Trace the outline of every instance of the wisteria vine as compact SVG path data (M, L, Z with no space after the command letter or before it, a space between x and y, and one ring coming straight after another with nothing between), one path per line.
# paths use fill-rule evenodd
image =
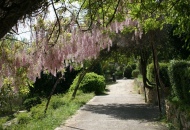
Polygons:
M6 52L3 50L1 51L0 70L0 88L4 84L7 77L12 80L10 84L15 87L14 88L15 91L19 91L21 84L27 84L23 82L29 82L27 81L21 81L24 79L18 76L18 69L24 68L24 73L21 75L27 79L35 82L36 77L40 77L40 71L45 70L56 76L57 71L63 70L65 66L67 66L70 61L77 63L82 63L84 59L88 59L97 58L101 50L107 48L109 49L112 45L113 38L110 36L110 32L118 33L126 27L137 27L134 35L136 38L141 37L142 33L139 27L139 22L135 21L130 18L126 18L126 20L122 22L112 22L109 26L101 28L95 25L94 25L92 30L87 31L83 31L75 26L70 26L69 31L65 31L63 28L56 43L52 42L53 37L49 41L48 37L50 33L48 32L52 31L49 23L47 26L39 27L41 26L36 25L34 33L35 37L32 44L21 48L18 48L15 43L10 47L10 51L15 49L15 53ZM56 32L54 32L53 36L56 36Z

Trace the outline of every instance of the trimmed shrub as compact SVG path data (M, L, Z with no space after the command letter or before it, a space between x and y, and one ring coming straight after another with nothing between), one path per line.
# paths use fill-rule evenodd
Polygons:
M123 71L116 71L115 74L116 78L118 79L123 78Z
M25 100L23 104L27 110L31 110L29 109L33 107L33 106L37 106L36 105L41 103L41 99L38 97L32 97L34 98L29 98Z
M79 90L81 90L85 93L91 92L95 92L95 94L99 94L103 93L103 90L104 92L106 86L105 82L105 78L104 77L93 72L89 73L87 73L81 82L79 88ZM78 76L74 79L73 83L70 88L70 91L74 90L75 85L76 86L79 76Z
M168 72L168 63L159 63L159 71L160 77L165 86L166 87L170 87L171 86L170 83ZM153 63L152 63L148 65L147 72L147 78L148 78L150 82L155 82L155 78L154 67Z
M170 63L169 68L169 72L170 80L172 87L173 96L179 98L181 100L187 102L185 103L190 103L190 92L189 94L190 86L190 62L188 61L182 61L172 60Z
M132 76L133 78L137 78L140 73L140 71L136 69L132 71Z
M160 71L159 69L159 71L160 77L166 88L167 87L171 87L169 76L168 72L168 68L169 64L167 63L160 63L159 66Z
M124 73L124 77L129 78L133 77L132 76L131 74L132 72L132 67L128 65L125 69Z
M155 76L154 71L154 67L153 63L152 63L148 65L147 68L147 78L148 78L150 82L155 82Z

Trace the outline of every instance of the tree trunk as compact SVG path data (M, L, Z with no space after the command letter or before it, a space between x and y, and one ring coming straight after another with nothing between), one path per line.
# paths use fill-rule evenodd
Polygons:
M147 65L148 57L146 53L147 52L145 52L141 50L140 59L141 68L141 72L143 77L143 84L145 88L152 89L152 87L147 84L147 75L146 77L147 73Z
M141 70L143 81L144 94L145 98L145 102L147 102L146 89L146 84L147 86L146 81L146 65L144 61L143 62L142 54L140 60L141 66Z
M79 76L78 80L73 93L72 96L72 98L76 98L75 97L80 84L87 72L87 70L83 70L83 71Z
M45 111L44 109L44 113L45 115L48 108L49 104L49 103L54 92L56 88L58 83L59 83L62 78L63 77L59 78L58 78L55 83L50 94L48 98L48 100L46 104Z
M158 65L157 52L156 48L152 39L151 43L153 56L154 70L155 75L156 87L157 91L158 103L160 114L162 114L161 103L160 93L159 88L160 84L159 77L159 69ZM155 38L153 37L152 37L153 39Z

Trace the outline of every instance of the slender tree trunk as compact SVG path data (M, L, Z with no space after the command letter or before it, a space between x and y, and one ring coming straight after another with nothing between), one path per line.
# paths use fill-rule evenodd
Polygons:
M145 102L147 102L146 87L147 89L151 89L153 88L146 83L148 82L147 75L147 67L149 55L146 50L142 49L144 50L141 50L140 55L140 57L141 71L143 79L144 95L145 93L144 97L145 95Z
M75 98L76 94L80 84L87 72L87 70L84 70L79 76L78 80L73 93L72 96L72 98Z
M162 114L161 103L160 93L159 88L160 83L159 80L159 70L158 66L157 53L153 40L151 42L153 57L154 69L155 75L156 87L157 91L158 103L160 114Z
M140 60L141 64L141 69L143 81L144 94L145 98L145 102L147 102L146 89L147 88L145 88L147 84L146 83L146 66L143 60L142 54Z
M145 103L147 103L147 102L146 89L144 85L143 84L144 91Z
M48 98L48 100L46 104L45 111L44 109L44 113L45 115L48 108L51 98L56 88L58 83L59 83L62 78L63 77L59 78L58 78L55 83Z

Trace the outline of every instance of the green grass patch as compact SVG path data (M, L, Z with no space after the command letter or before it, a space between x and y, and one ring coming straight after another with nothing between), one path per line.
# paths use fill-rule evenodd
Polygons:
M27 130L25 129L32 130L52 130L64 123L66 119L67 119L72 115L83 105L91 99L94 95L93 93L85 93L87 94L82 93L78 93L78 94L75 99L71 99L69 94L54 95L51 100L46 114L45 116L44 113L45 105L47 101L46 100L42 101L42 103L34 107L32 107L30 112L24 113L20 113L15 115L15 116L17 119L17 124L13 125L12 126L7 128L9 130ZM2 120L1 118L0 122L3 123L6 121L8 120L6 119Z

